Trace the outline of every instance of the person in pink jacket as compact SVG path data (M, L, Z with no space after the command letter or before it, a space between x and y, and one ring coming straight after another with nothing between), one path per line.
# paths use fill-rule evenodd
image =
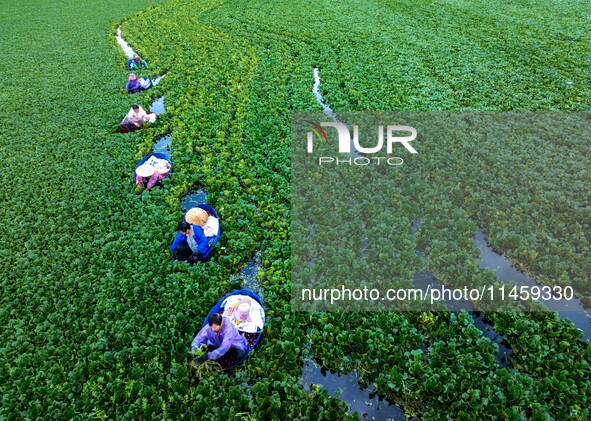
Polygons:
M163 161L156 164L158 165L153 165L152 161L145 162L144 164L138 166L135 171L135 180L137 185L142 188L149 189L155 186L169 176L171 167L169 163L165 160L158 160Z
M129 130L135 130L143 127L143 122L148 120L148 116L146 112L142 107L137 104L133 104L131 108L121 123L121 125L125 127Z

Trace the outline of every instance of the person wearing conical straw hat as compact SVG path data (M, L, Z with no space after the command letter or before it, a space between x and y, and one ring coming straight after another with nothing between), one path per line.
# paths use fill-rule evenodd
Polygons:
M207 237L214 237L217 233L219 229L219 220L215 216L210 213L199 207L195 207L188 211L185 218L187 222L193 225L196 225L201 228L206 238Z
M162 181L170 175L171 165L166 159L159 158L153 154L150 154L139 163L142 163L135 168L135 180L137 185L141 188L149 189L157 185L160 185Z
M135 173L136 184L142 188L146 188L149 181L155 173L155 167L144 163L136 168Z
M208 216L207 212L203 209L199 207L195 207L188 210L185 216L185 220L189 223L193 225L197 225L201 227L205 226L208 220Z
M180 260L186 260L193 262L206 255L211 249L209 235L211 229L210 222L219 224L218 219L211 215L205 210L199 207L193 207L187 212L183 221L178 226L179 231L170 249L173 258ZM217 235L217 228L215 232Z

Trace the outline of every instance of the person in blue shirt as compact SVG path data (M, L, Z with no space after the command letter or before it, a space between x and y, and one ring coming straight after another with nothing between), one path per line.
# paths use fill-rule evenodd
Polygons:
M198 260L203 261L212 253L212 249L219 239L220 228L217 216L211 207L207 205L201 205L188 210L183 221L179 225L179 231L170 248L171 254L173 259L182 260L187 260L192 263ZM208 208L212 210L204 210Z
M173 258L177 260L186 260L190 262L196 261L200 256L204 256L209 250L209 239L205 236L201 227L192 225L184 220L179 223L178 232L170 248L171 253Z
M142 67L148 68L148 66L147 62L138 55L134 54L133 58L129 60L128 59L127 66L130 70L136 70L141 68Z

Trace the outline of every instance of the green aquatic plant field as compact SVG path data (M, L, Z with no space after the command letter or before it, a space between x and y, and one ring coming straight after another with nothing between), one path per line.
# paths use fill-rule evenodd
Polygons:
M386 110L391 111L589 111L589 6L583 1L346 1L294 2L162 0L15 3L0 0L0 105L0 156L5 176L0 187L0 281L3 294L0 309L0 419L226 419L355 419L344 402L302 382L303 361L314 357L329 370L353 371L408 415L429 419L589 419L591 403L591 347L572 324L553 313L502 312L486 314L495 330L505 336L514 353L507 368L498 368L496 349L465 313L303 313L291 309L291 147L290 130L292 111L321 109L312 94L313 68L321 70L323 99L336 111ZM427 268L451 286L461 278L476 283L495 282L494 274L478 265L478 250L471 240L477 226L485 230L491 245L544 285L573 285L584 302L591 305L589 138L565 138L548 145L520 141L422 144L419 155L408 160L395 177L397 188L388 222L402 228L391 251L400 260L397 277L409 284L414 273ZM258 277L265 296L267 327L261 344L238 370L196 380L189 373L190 343L210 308L226 293L241 286L228 280L260 250L262 266ZM168 252L186 193L202 187L222 218L224 234L212 261L193 266L170 261ZM137 161L151 150L155 138L171 133L174 174L161 188L136 194L131 173ZM131 97L125 92L126 60L113 35L120 24L124 38L151 64L141 75L167 74L155 88ZM135 100L144 107L164 95L166 111L148 130L125 135L115 132L120 121ZM409 225L420 217L421 230L413 237ZM425 251L424 259L414 255L415 247Z

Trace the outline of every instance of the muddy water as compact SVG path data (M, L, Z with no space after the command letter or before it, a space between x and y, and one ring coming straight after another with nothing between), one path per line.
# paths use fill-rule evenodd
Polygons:
M345 375L341 375L327 371L315 362L311 360L307 360L304 364L302 374L304 387L309 388L311 384L320 385L332 396L344 401L348 404L350 413L357 411L361 420L369 419L372 420L392 420L399 421L406 420L404 413L399 407L379 398L372 386L363 389L359 384L358 377L355 372ZM341 394L337 397L337 389L341 389Z

